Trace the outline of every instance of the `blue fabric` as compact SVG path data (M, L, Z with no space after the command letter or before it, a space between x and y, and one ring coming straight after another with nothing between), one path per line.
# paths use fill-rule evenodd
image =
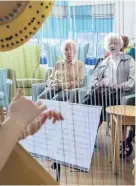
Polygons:
M97 58L91 57L87 57L85 61L85 64L90 65L95 65L97 62Z
M5 106L4 101L5 100L0 100L0 108L3 108Z
M78 60L82 61L80 62L85 62L85 60L87 56L89 47L89 43L84 44L78 45Z
M136 94L131 94L133 95L130 95L122 97L121 102L122 105L131 105L135 106L136 96Z
M91 77L92 76L88 73L89 74L85 74L83 81L83 83L82 87L88 87L90 83ZM81 89L82 89L82 88L81 87Z
M53 67L54 66L56 62L56 58L55 45L47 44L46 53L48 67Z
M55 65L56 61L57 61L63 57L61 50L61 46L59 45L52 44L48 43L46 43L44 49L45 47L46 59L41 59L40 61L42 62L39 63L43 64L47 63L48 64L48 67L53 67ZM87 57L89 47L89 43L85 43L87 44L82 44L77 46L77 59L83 62L85 62L86 57ZM43 60L43 63L42 61ZM46 61L47 59L47 62Z
M32 87L32 99L33 101L37 101L38 97L45 89L45 83L39 83L37 84L33 84Z
M58 59L62 58L61 47L60 45L56 45L48 43L45 44L45 48L46 52L45 50L46 56L48 67L53 67Z
M7 82L7 76L8 70L3 68L0 68L0 107L5 107L7 108L9 104L10 98L9 100L10 90L11 83Z
M4 92L2 91L0 91L0 100L4 100Z
M55 47L56 57L58 58L62 58L61 46L60 45L56 45Z
M6 90L6 86L7 76L7 69L1 68L0 69L0 91L2 91Z
M9 105L11 97L10 96L11 84L12 84L11 80L7 80L6 83L6 93L7 91L6 98L6 103L7 105L4 106L7 107Z
M47 60L46 57L40 57L40 64L47 64Z
M129 49L126 54L132 56L135 61L135 57L136 49L132 47L132 48Z

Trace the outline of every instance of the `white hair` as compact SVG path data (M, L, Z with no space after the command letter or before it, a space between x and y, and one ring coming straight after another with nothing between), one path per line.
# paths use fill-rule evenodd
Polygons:
M108 52L108 44L109 40L118 40L120 44L120 48L124 47L123 46L123 41L121 36L117 33L110 33L106 35L104 39L104 47Z
M65 47L68 45L72 45L76 50L76 44L73 40L69 39L65 41L64 41L61 46L61 52L64 54Z

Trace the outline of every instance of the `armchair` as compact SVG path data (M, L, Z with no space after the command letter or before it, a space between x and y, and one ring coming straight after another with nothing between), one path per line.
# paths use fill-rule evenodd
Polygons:
M72 89L71 92L72 96L71 94L71 98L76 95L77 97L77 98L76 102L80 104L82 104L84 100L84 98L88 89L89 85L91 81L91 76L93 72L94 69L89 69L89 71L85 74L82 87L80 88ZM69 100L73 103L74 103L75 99L73 99ZM86 72L86 69L85 70Z
M17 87L16 82L16 74L14 70L12 69L7 69L8 71L7 78L11 80L12 82L10 89L10 99L11 101L14 97L15 96Z
M36 83L38 84L33 84L32 87L32 99L33 101L37 101L39 95L44 91L45 87L45 83ZM52 68L49 68L45 71L47 72L43 75L45 76L44 79L47 80L51 74L52 70Z
M81 103L83 99L86 92L86 86L89 80L88 80L90 76L91 75L85 75L84 78L82 87L84 88L77 88L70 90L71 95L70 96L70 102L74 103L76 101L77 103L77 99L74 99L76 98L74 97L78 95L79 98L78 99L80 99L80 103ZM40 83L36 84L33 84L32 87L32 97L33 101L37 101L39 95L44 91L45 87L45 83ZM48 73L48 76L50 73L52 72ZM77 92L79 92L79 96L78 94Z
M85 60L87 56L89 48L89 43L83 43L85 44L81 44L77 45L78 51L78 55L77 53L78 57L78 61L79 60L85 63Z
M7 109L10 102L10 93L12 81L8 79L7 80L8 71L7 69L1 68L0 71L0 107L1 119L2 123L4 119L4 112L3 108L6 108Z
M44 91L45 87L45 83L40 83L36 84L33 84L32 87L32 99L33 101L37 101L39 95Z
M24 92L24 95L29 96L33 95L32 94L31 90L32 88L32 84L44 82L43 72L44 68L40 67L39 63L40 59L40 46L36 44L26 44L18 48L11 51L5 52L0 52L0 67L3 68L12 69L15 71L16 81L16 88L23 88Z
M76 100L76 103L82 104L86 93L88 89L89 84L91 77L91 76L89 73L84 76L83 84L81 88L76 88L71 90L70 102L75 103ZM76 99L73 98L76 96Z
M63 56L61 50L61 46L62 45L58 44L45 43L44 46L46 52L46 56L48 65L48 67L51 67L55 65L56 61L60 60L58 59L63 59ZM89 43L86 43L82 44L78 44L77 47L77 59L83 62L85 62L85 60L87 56L89 48Z
M130 95L122 97L121 104L124 105L130 105L134 106L136 103L136 94L131 94L133 95Z

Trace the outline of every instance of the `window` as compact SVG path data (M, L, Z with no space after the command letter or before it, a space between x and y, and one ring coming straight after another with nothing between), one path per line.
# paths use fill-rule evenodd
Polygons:
M98 33L97 41L96 45L97 51L97 57L101 58L102 57L103 59L105 49L104 48L104 38L106 34L107 33Z
M70 9L70 13L72 18L76 17L78 18L82 17L80 18L85 17L91 17L90 12L91 6L71 6Z
M92 5L91 14L92 17L99 18L109 18L114 16L114 14L115 10L113 9L115 9L114 4L99 4L95 5Z
M89 43L89 47L88 51L87 56L96 56L96 46L95 48L96 44L96 35L98 34L92 33L77 33L77 44Z
M57 18L62 18L63 16L63 18L67 16L67 7L65 6L54 6L51 13L51 16Z

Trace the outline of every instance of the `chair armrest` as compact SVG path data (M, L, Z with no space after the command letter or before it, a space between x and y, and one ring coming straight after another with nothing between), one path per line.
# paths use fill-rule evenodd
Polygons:
M82 89L78 90L78 94L79 104L82 104L84 100L84 98L87 92L88 88L87 87L83 87L85 88L80 88Z
M82 104L86 93L87 91L87 87L81 87L83 88L79 88L71 89L70 92L70 102L75 103L73 102L77 102L75 101L76 99L75 98L77 95L78 99L77 98L78 102L78 103Z
M133 95L130 95L122 97L121 101L121 105L135 105L136 98L136 94L131 94Z
M6 83L6 87L5 98L5 105L7 108L10 103L11 99L11 86L13 82L12 80L8 79Z
M8 69L8 79L10 79L10 81L13 81L11 85L11 89L10 94L11 98L9 99L11 99L15 96L16 92L17 85L16 80L16 74L14 70L12 69Z
M79 88L75 88L70 90L71 92L80 91L82 89L86 89L86 87L83 87Z
M11 79L7 79L6 85L7 84L8 84L12 85L13 81Z
M45 87L45 83L40 83L36 84L33 84L32 87L32 99L33 101L37 101L38 96L44 91Z

